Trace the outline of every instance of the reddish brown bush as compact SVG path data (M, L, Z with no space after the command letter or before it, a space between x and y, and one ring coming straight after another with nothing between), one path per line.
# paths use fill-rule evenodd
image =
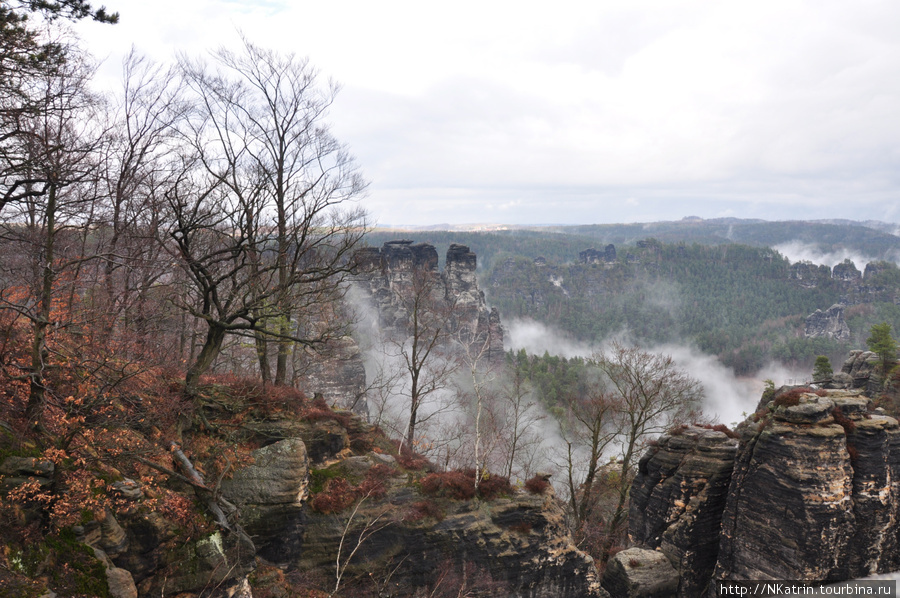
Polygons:
M428 474L421 482L422 492L427 495L443 497L458 500L470 500L476 496L475 483L475 471L470 469ZM485 475L478 485L478 496L488 501L493 500L501 496L511 494L514 490L505 476Z
M478 486L478 494L484 499L490 501L505 495L512 494L514 490L510 483L508 478L504 476L494 475L490 475L481 480Z
M730 438L739 438L739 435L724 424L717 424L713 426L712 425L712 429L716 431L722 432Z
M676 425L669 429L667 433L671 436L679 436L683 434L687 428L687 426L683 424L678 424L680 425Z
M515 524L510 525L509 528L512 531L517 533L521 535L528 535L532 530L532 524L526 521L522 521Z
M550 486L549 482L544 476L537 475L525 481L524 487L527 491L533 494L543 494Z
M799 405L802 394L813 392L808 388L801 387L799 388L795 388L778 395L774 400L774 405L781 407L787 407Z
M339 413L334 411L327 403L323 397L319 395L308 405L303 409L300 414L303 419L313 422L325 420L329 419L335 421L345 429L351 428L351 416L347 413Z
M377 464L368 470L364 479L358 486L356 490L358 496L368 496L374 498L380 498L387 492L387 481L392 477L398 473L396 469L386 464Z
M853 444L849 443L847 445L847 451L852 463L855 463L859 458L859 453L857 448Z
M359 492L345 478L335 478L327 481L323 491L315 495L311 501L311 505L314 510L323 514L338 513L350 507L356 500Z
M457 500L471 500L475 495L474 475L468 475L464 472L460 471L449 471L447 472L430 474L423 479L421 484L422 492L429 496L436 496L450 498Z
M405 514L403 519L410 522L419 521L426 518L431 518L441 522L444 518L445 514L438 504L430 500L425 500L411 504Z
M843 427L846 434L850 434L854 432L856 427L856 424L844 414L840 407L835 407L831 413L836 423Z
M397 451L397 462L406 469L411 470L431 469L431 465L425 457L411 450L407 444L394 440L393 443Z

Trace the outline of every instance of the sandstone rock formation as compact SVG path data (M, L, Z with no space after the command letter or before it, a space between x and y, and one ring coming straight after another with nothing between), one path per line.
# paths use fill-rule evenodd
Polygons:
M370 299L377 311L380 326L389 331L402 333L408 329L412 309L411 302L417 294L426 293L430 295L436 308L445 314L449 334L479 347L487 343L487 360L498 360L503 358L503 333L498 310L487 308L483 292L478 288L476 278L476 256L465 245L451 244L447 252L444 272L438 272L438 257L435 248L428 244L416 244L407 240L386 242L381 249L367 248L359 251L355 257L359 273L355 280Z
M579 259L581 263L588 264L615 263L616 259L616 250L614 244L608 244L602 251L592 248L579 252Z
M679 577L669 560L660 552L633 547L619 552L610 559L602 580L602 586L612 598L673 598L678 595Z
M350 336L342 336L328 341L320 350L312 350L306 351L300 367L303 388L311 389L321 394L329 404L336 405L364 415L368 411L364 395L366 387L366 372L359 344Z
M894 523L900 518L900 425L895 419L872 410L871 401L858 390L806 392L782 388L771 402L761 404L755 416L739 426L740 444L712 430L690 427L666 436L644 456L632 491L633 501L629 532L633 541L667 556L681 577L677 596L697 596L710 591L715 580L785 579L834 582L900 569L900 535ZM716 564L710 580L711 562Z
M335 514L309 513L305 531L303 553L298 564L301 569L333 571L342 539L353 550L357 538L364 538L347 570L349 575L372 573L389 581L384 595L407 596L417 587L434 587L445 572L468 570L475 577L482 576L483 587L473 586L472 591L489 591L484 595L524 598L579 598L604 597L592 558L577 550L568 534L563 510L551 491L538 496L519 490L507 497L477 502L429 498L400 474L387 481L388 489L384 496L363 501L358 510L348 510ZM352 463L357 475L378 463L370 457ZM423 517L415 512L423 504L429 504L436 514Z
M690 426L674 435L665 435L640 459L639 472L632 485L629 518L629 536L634 543L651 548L657 548L668 557L681 576L679 596L699 596L705 588L716 565L722 514L728 493L738 441L719 431L696 426Z
M850 336L850 331L849 327L844 319L844 306L840 304L836 304L824 311L817 309L814 313L809 315L806 319L805 326L805 334L806 338L828 338L836 340L849 340Z
M824 282L832 278L832 272L830 267L826 265L816 265L808 261L799 261L791 265L790 270L790 277L798 282L801 287L806 288L815 288L819 286Z

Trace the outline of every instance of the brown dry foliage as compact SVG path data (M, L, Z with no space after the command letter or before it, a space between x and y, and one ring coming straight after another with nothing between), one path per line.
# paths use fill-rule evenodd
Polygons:
M525 481L524 486L526 490L532 494L542 494L549 488L550 484L543 476L537 475Z
M423 500L411 504L403 516L403 521L414 522L427 518L431 518L437 521L441 521L445 518L445 514L443 510L437 503L432 500Z

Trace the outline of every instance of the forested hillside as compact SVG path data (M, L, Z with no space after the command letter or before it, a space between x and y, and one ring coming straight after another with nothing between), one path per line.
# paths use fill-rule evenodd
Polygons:
M809 367L817 354L827 354L838 360L851 347L863 346L871 324L883 321L900 326L898 271L895 265L882 262L880 271L852 280L833 279L827 266L825 275L801 279L807 267L795 265L773 249L740 245L667 244L651 238L634 246L619 246L615 260L569 263L513 255L494 265L486 275L485 287L490 302L498 307L505 320L529 318L552 325L582 341L597 342L623 332L640 342L671 342L692 343L704 352L716 355L739 374L753 373L773 358L796 367ZM845 314L851 331L851 339L804 338L805 316L840 302L850 305Z
M897 227L889 223L871 222L864 223L845 221L786 221L776 222L731 218L705 220L688 218L680 221L620 224L598 224L574 226L514 227L502 230L470 232L465 231L376 229L367 233L365 240L369 245L377 247L388 241L406 238L435 245L440 256L444 254L450 243L461 243L469 246L479 257L479 267L487 271L499 260L512 256L521 256L533 259L539 256L560 264L577 260L579 251L608 244L635 246L639 240L653 238L665 243L677 243L709 245L740 244L763 248L794 242L799 242L820 253L843 251L867 256L876 260L897 261L900 257L900 237L890 233ZM856 264L862 269L866 264Z

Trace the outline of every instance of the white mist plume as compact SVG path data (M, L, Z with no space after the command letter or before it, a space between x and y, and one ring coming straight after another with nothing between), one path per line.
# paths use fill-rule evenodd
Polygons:
M543 355L545 351L552 355L556 355L568 358L590 356L594 349L590 345L568 338L563 334L541 323L528 319L515 319L504 325L505 331L505 349L517 351L524 349L530 354Z
M744 420L743 412L752 412L764 388L764 379L771 378L779 385L779 380L785 381L804 375L773 364L761 373L762 379L736 377L731 369L721 364L715 356L705 354L689 346L670 344L648 347L649 351L670 355L690 375L700 381L704 388L704 414L728 425ZM508 324L507 347L516 350L523 349L532 354L541 355L546 351L553 355L568 357L590 357L595 351L603 350L604 346L593 346L572 340L545 325L529 320L513 320Z
M829 252L823 251L814 245L800 241L792 241L772 247L786 257L793 263L801 261L808 261L819 265L823 264L833 267L846 259L850 259L860 271L864 270L867 263L877 261L878 258L871 257L845 248Z

